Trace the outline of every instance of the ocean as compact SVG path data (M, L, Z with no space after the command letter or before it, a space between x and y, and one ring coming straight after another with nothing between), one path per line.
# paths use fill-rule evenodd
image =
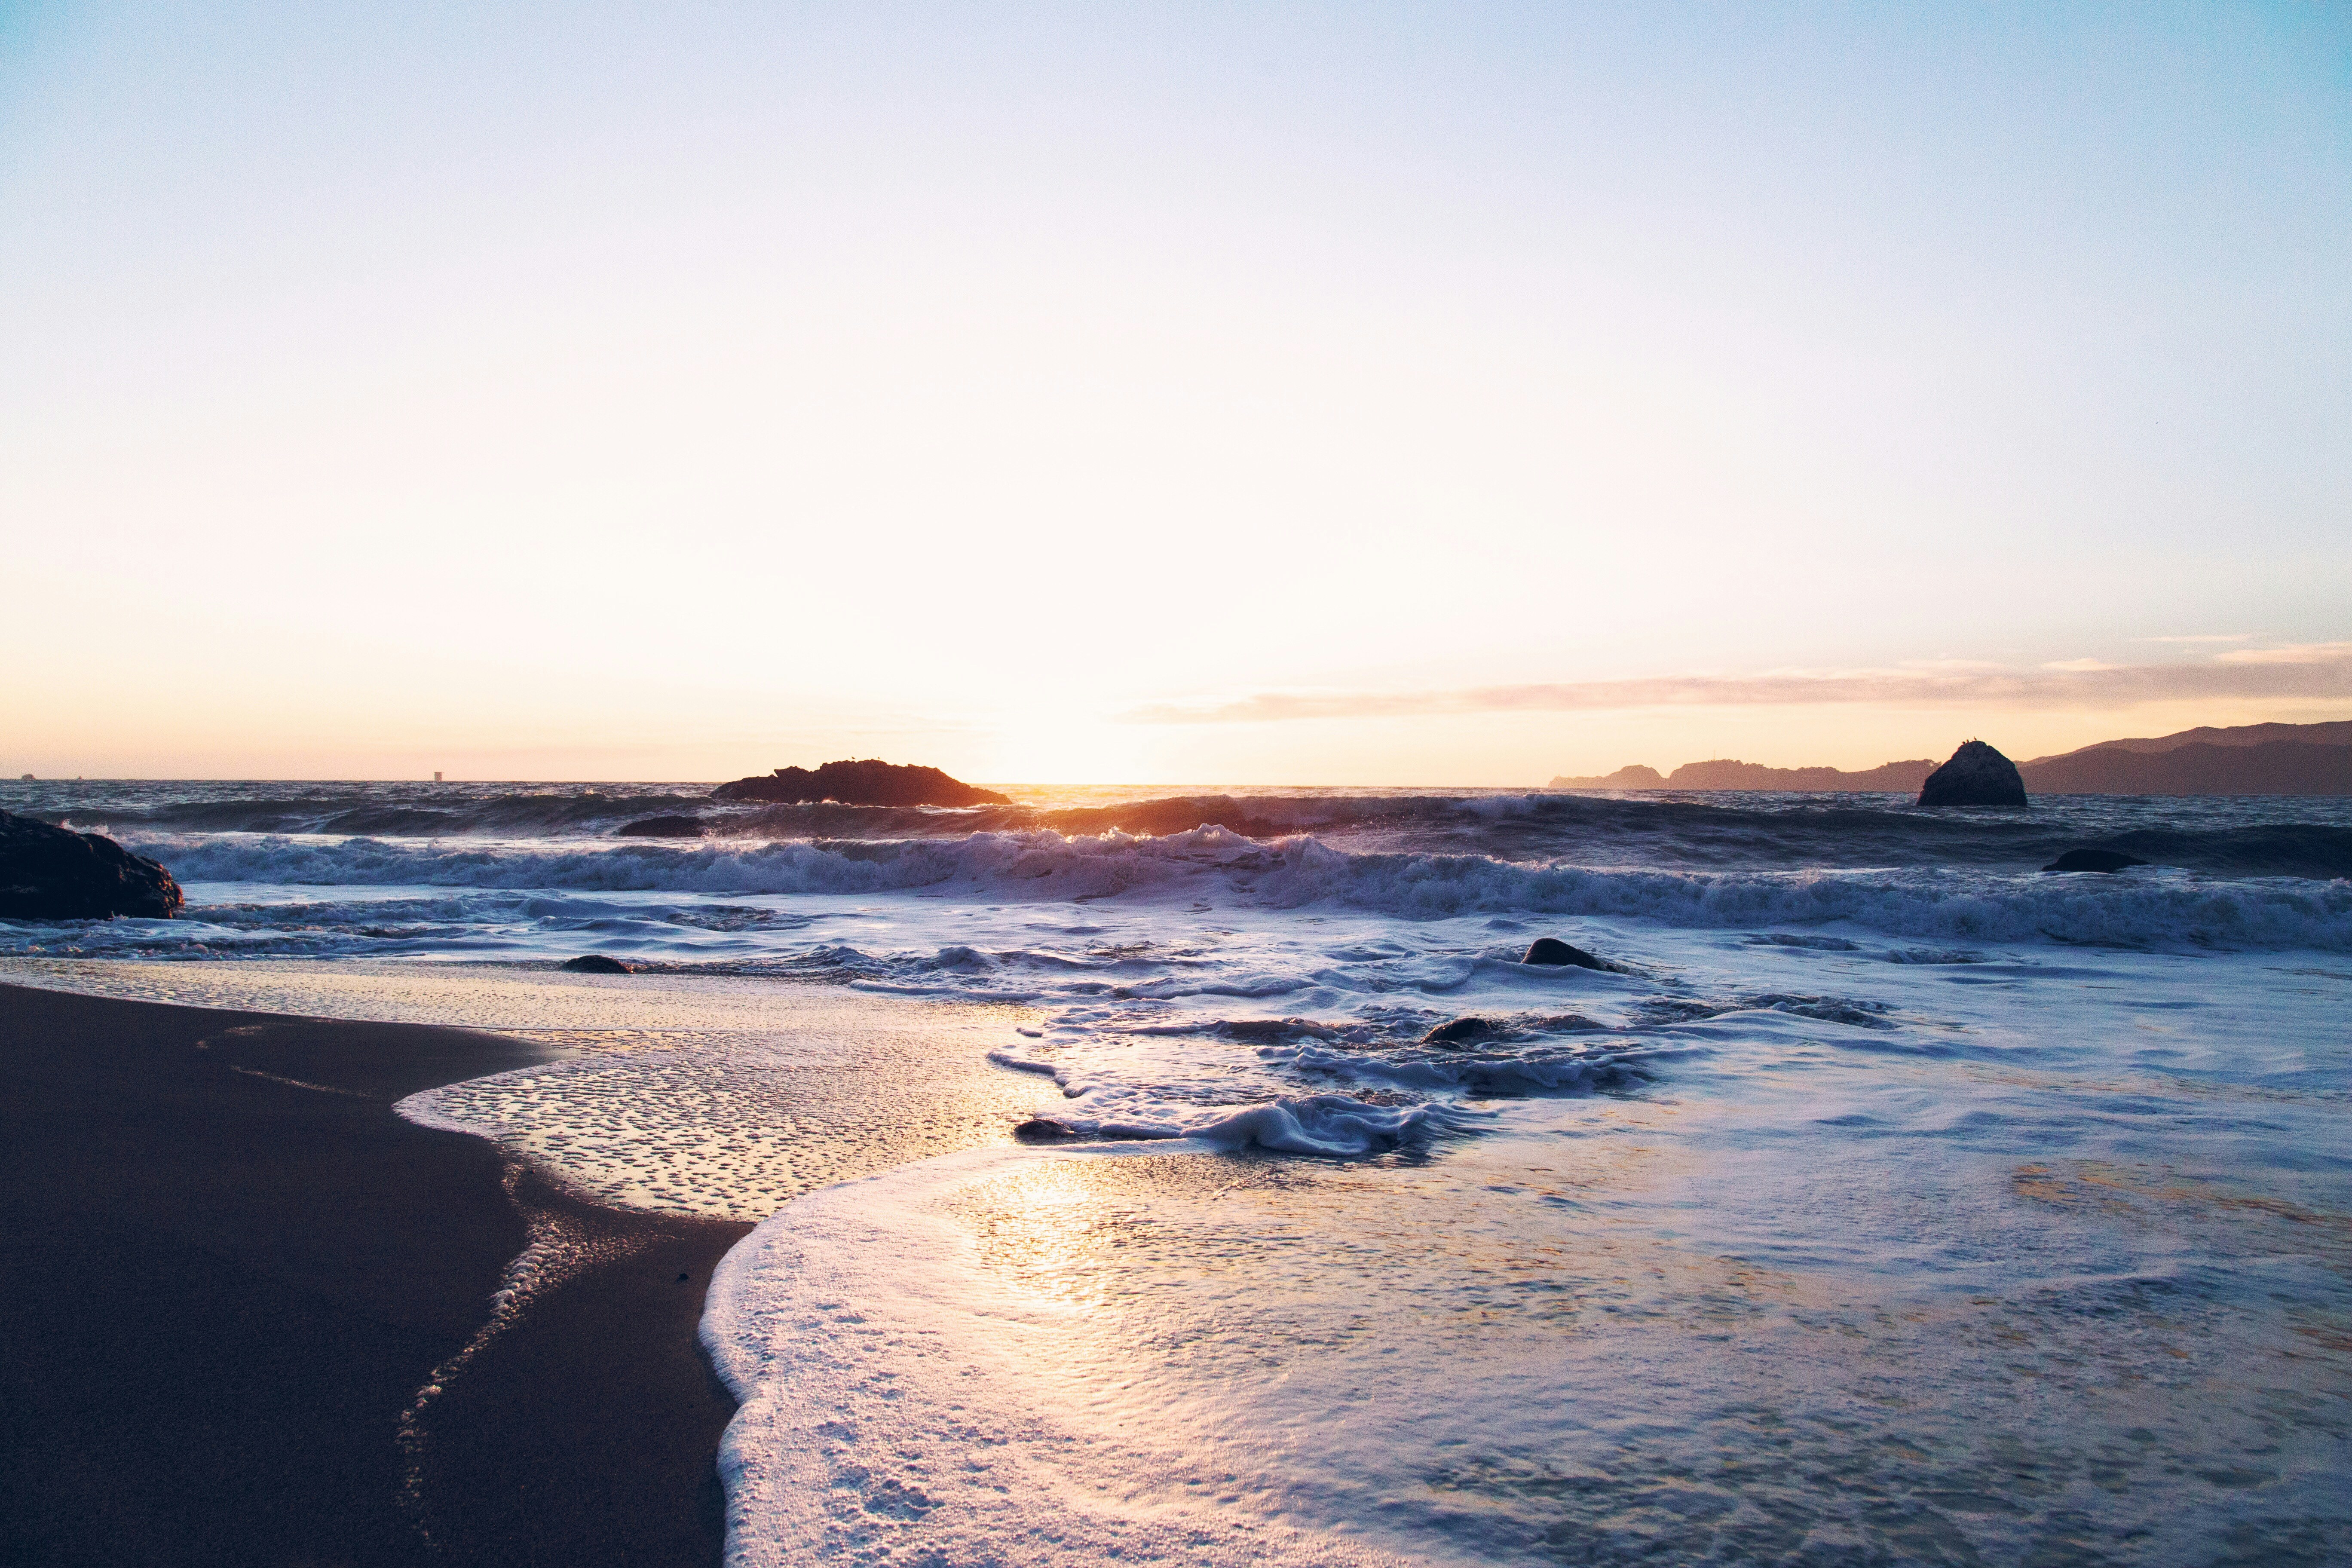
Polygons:
M702 1334L740 1405L722 1455L732 1562L2325 1563L2352 1560L2352 800L2047 796L2021 811L1920 811L1897 795L1003 787L1018 804L962 811L718 805L701 784L45 783L0 784L0 806L109 833L170 867L190 895L181 921L0 926L0 975L88 990L530 1031L573 1044L574 1059L420 1095L405 1113L489 1135L609 1202L761 1221L713 1281ZM814 984L939 1021L931 1047L1006 1087L980 1147L924 1143L919 1063L874 1056L875 1118L911 1124L854 1159L795 1122L793 1045L761 1028L777 998ZM2094 845L2154 862L2116 875L2042 873L2057 853ZM1548 935L1590 951L1602 969L1520 963ZM698 837L620 837L633 822L696 816ZM556 973L588 951L638 967L625 978Z

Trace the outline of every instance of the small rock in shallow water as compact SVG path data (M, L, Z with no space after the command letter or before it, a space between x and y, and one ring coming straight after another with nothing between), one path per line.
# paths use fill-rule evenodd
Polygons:
M2118 851L2095 848L2079 848L2065 852L2042 869L2045 872L2090 872L2111 873L2128 868L2149 864L2143 859Z
M1489 1020L1481 1017L1470 1016L1456 1019L1433 1028L1423 1037L1423 1044L1458 1047L1487 1040L1502 1033L1500 1026Z
M1296 1019L1226 1020L1223 1026L1229 1038L1244 1041L1283 1041L1306 1031L1300 1021Z
M632 973L630 967L622 962L604 954L587 954L569 960L560 966L563 972L608 974L625 974Z
M1075 1130L1062 1123L1041 1118L1035 1118L1022 1122L1013 1129L1015 1138L1024 1142L1055 1142L1074 1138L1079 1135Z
M1574 966L1595 970L1606 970L1611 966L1592 953L1556 938L1543 937L1531 943L1520 961L1523 964L1547 966Z

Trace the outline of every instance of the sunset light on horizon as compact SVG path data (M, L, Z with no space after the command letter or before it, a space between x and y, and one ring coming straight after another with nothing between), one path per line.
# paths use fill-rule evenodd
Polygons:
M0 769L47 775L705 779L841 755L904 755L994 780L1507 784L1716 756L1858 768L1990 733L2018 757L2193 726L2352 716L2352 114L2344 16L2326 8L1125 7L1121 9L415 7L393 29L350 9L27 5L0 9L0 484L16 609L0 626L14 688Z

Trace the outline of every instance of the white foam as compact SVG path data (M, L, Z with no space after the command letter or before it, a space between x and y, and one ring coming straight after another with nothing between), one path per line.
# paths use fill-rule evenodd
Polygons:
M1064 1376L1087 1303L1012 1288L970 1265L973 1238L921 1188L868 1180L835 1188L793 1205L730 1253L712 1280L702 1340L740 1405L722 1444L719 1469L729 1495L729 1563L749 1568L811 1562L995 1564L1204 1563L1390 1563L1400 1560L1356 1541L1286 1523L1262 1456L1222 1449L1171 1411L1071 1406ZM987 1152L925 1163L929 1180L975 1178L1033 1159L1018 1152ZM873 1260L887 1253L902 1263L877 1273Z

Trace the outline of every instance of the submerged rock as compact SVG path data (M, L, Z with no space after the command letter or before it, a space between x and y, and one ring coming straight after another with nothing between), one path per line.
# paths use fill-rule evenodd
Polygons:
M1556 938L1544 937L1538 939L1528 946L1520 961L1523 964L1547 966L1574 966L1595 970L1609 970L1612 966L1592 953Z
M831 800L843 805L879 806L963 806L1012 804L1006 795L965 784L933 767L898 764L869 759L832 761L813 771L793 766L777 769L770 775L748 777L713 788L711 799L801 805Z
M615 835L621 837L699 837L706 832L700 817L680 815L652 816L627 824L615 830Z
M1300 1034L1312 1032L1302 1020L1295 1018L1229 1020L1223 1024L1223 1032L1231 1038L1244 1041L1277 1041L1286 1040Z
M560 966L563 972L607 974L626 974L634 972L626 963L606 955L592 953L568 960Z
M2118 851L2096 848L2078 848L2065 852L2042 869L2045 872L2086 872L2113 873L2127 868L2149 864L2141 858Z
M1502 1026L1488 1019L1466 1016L1433 1028L1423 1037L1422 1044L1457 1047L1478 1043L1493 1038L1505 1032Z
M1921 789L1916 804L1926 806L1969 805L2025 806L2029 802L2018 768L2011 760L1986 742L1973 739L1964 742L1947 762L1929 774Z
M104 835L79 833L0 810L0 919L39 921L127 917L165 919L175 917L184 904L184 892L170 873L157 862L132 853Z

